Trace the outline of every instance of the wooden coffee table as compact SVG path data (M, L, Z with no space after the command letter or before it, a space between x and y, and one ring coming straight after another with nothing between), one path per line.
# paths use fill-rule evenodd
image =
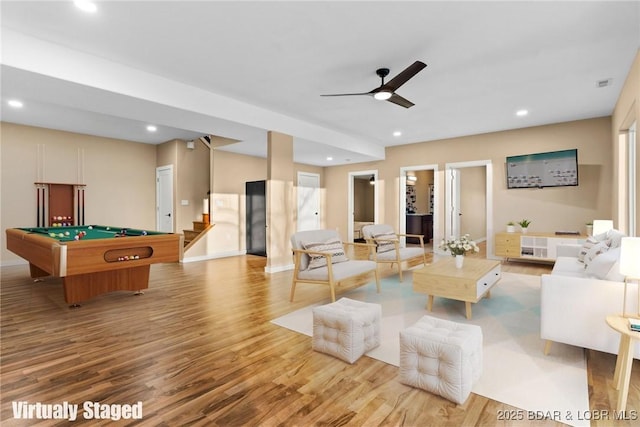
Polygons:
M447 298L465 302L466 314L467 319L471 319L472 315L471 303L476 303L485 296L490 298L490 290L501 277L501 265L499 261L476 258L465 257L463 268L455 268L455 261L452 256L447 258L413 271L413 288L415 292L426 293L428 297L426 308L431 313L435 296Z

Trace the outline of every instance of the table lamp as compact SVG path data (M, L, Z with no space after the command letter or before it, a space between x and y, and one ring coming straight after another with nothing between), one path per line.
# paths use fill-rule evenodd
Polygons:
M605 233L614 228L613 225L613 221L611 220L594 220L593 223L593 231L592 229L593 236L597 236L601 234Z
M627 315L626 310L627 284L628 286L629 281L635 281L638 285L637 293L638 295L638 304L636 316L640 319L640 237L624 237L621 239L620 250L620 254L619 269L621 274L625 276L625 282L623 304L623 317L632 317Z

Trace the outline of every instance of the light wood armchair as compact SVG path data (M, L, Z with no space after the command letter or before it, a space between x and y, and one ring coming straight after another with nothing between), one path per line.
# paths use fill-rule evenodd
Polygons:
M348 243L342 242L337 231L333 230L310 230L298 232L292 235L291 241L294 257L294 270L290 295L290 301L293 302L297 283L314 283L328 285L330 289L331 301L335 301L337 288L348 283L356 287L370 282L371 273L374 274L378 294L380 290L380 282L376 263L371 260L362 260L350 259L345 261L345 245L351 245L368 247L372 245L364 243ZM334 246L330 249L318 250L327 246ZM327 242L333 242L333 245L327 245Z
M383 224L375 224L373 225L367 225L362 228L362 233L366 242L376 246L371 251L370 259L376 262L377 265L388 263L393 268L394 264L397 264L399 279L402 283L403 277L402 263L406 262L408 266L417 263L427 264L424 246L423 236L414 234L400 234L396 233L391 226ZM400 237L411 237L419 239L420 247L404 247L400 246Z

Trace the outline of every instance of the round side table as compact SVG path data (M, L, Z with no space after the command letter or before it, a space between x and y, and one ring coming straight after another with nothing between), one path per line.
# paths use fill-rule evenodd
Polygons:
M634 332L629 327L628 318L617 315L608 315L606 319L607 324L613 329L621 334L620 344L616 364L614 376L614 385L618 392L617 411L624 411L626 408L634 350L633 340L640 341L640 332Z

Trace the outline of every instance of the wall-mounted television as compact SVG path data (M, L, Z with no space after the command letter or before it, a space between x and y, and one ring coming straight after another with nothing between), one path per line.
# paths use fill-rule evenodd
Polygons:
M578 156L577 149L565 150L514 156L510 156L506 158L507 188L511 189L516 188L538 188L551 187L574 186L578 186Z

